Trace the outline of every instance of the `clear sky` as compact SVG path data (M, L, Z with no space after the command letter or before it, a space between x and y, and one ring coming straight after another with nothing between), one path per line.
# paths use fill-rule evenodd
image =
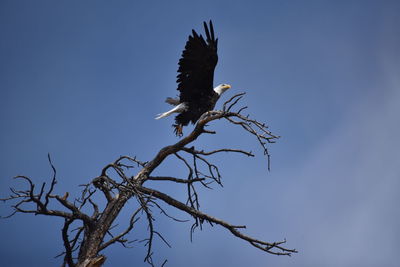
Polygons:
M154 261L159 264L168 258L168 266L397 266L400 247L400 159L398 149L400 145L400 1L106 1L2 1L0 6L0 195L7 196L9 187L18 185L11 177L21 174L32 177L35 182L49 181L51 173L46 156L50 153L58 173L57 193L68 191L75 197L79 192L78 186L98 176L103 166L122 155L136 156L143 161L151 159L160 148L178 140L172 133L172 118L156 121L153 116L169 108L164 102L165 97L177 95L175 80L178 60L191 28L202 31L202 21L212 19L219 42L219 61L215 75L215 83L230 83L232 88L223 99L239 92L248 92L243 102L252 116L269 124L271 131L283 137L271 147L272 171L267 171L266 162L255 140L239 129L222 121L213 122L210 126L218 134L201 138L194 143L197 148L247 148L258 155L252 159L230 154L217 159L221 167L224 187L202 192L201 209L234 224L247 224L246 233L268 241L287 239L289 248L295 248L300 252L290 257L279 257L263 253L218 227L207 226L195 233L193 244L189 239L190 223L177 223L159 217L156 226L173 247L169 248L157 239ZM53 258L62 251L61 219L26 215L19 215L0 222L0 257L2 266L59 266L62 260ZM108 258L105 266L144 266L145 248L136 242L130 250L116 245L105 251ZM185 174L171 161L167 161L156 174ZM185 188L177 185L167 188L174 197L184 200ZM131 238L142 237L147 229L138 226ZM11 209L1 204L0 215L7 215ZM175 212L176 217L189 220L183 213ZM118 222L123 225L127 218L125 213Z

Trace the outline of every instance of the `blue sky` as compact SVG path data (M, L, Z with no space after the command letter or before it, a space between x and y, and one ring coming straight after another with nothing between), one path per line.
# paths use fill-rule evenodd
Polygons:
M182 224L159 218L156 225L173 247L168 249L162 242L156 241L155 261L160 264L167 258L170 266L375 266L397 266L400 240L400 214L398 209L400 181L400 159L399 155L400 115L400 3L394 1L112 1L0 1L0 194L5 196L9 187L18 184L10 178L20 174L31 176L36 182L48 181L52 175L45 156L50 152L58 174L57 194L67 191L76 196L79 192L78 185L89 181L100 173L102 167L122 155L136 156L143 161L151 159L160 148L178 140L171 131L172 118L155 122L154 115L170 108L163 102L166 96L175 96L177 62L191 28L202 31L202 21L212 19L219 39L219 61L215 75L215 83L230 83L232 88L224 98L243 91L248 92L243 102L252 116L269 124L271 131L283 137L269 148L272 154L272 170L267 173L266 162L255 140L239 129L219 120L209 126L219 134L200 138L194 145L199 148L246 148L258 154L252 160L233 154L214 159L220 163L225 187L202 192L201 209L235 224L247 224L246 233L268 241L287 239L289 248L295 248L300 252L290 257L276 257L257 250L219 227L206 227L195 234L193 244L189 239L190 223ZM62 249L60 231L63 220L38 216L19 215L0 222L0 255L3 266L60 266L60 259L53 259ZM141 244L135 244L131 250L116 245L104 252L109 256L105 266L142 266L145 251ZM166 161L156 173L185 175L173 161ZM166 188L174 197L184 200L186 190L178 185ZM131 237L143 236L146 229L137 227ZM10 210L6 205L0 205L0 213L5 216ZM123 224L130 207L117 222ZM189 218L176 211L176 217Z

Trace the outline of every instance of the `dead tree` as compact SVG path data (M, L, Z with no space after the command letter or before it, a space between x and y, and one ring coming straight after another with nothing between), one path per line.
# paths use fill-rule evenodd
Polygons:
M59 195L55 194L56 176L56 170L49 156L49 163L54 173L50 185L43 184L38 188L28 176L18 176L14 178L22 180L27 184L27 188L23 190L12 188L10 196L0 200L12 203L13 212L7 218L11 217L17 213L28 213L60 217L64 218L64 225L62 229L62 236L64 251L59 255L63 257L63 266L89 267L100 266L105 262L106 257L100 253L108 246L119 243L126 247L129 242L127 235L133 228L142 215L148 226L148 237L144 240L147 252L143 260L154 267L152 258L153 252L152 246L155 236L166 242L162 235L154 227L154 210L158 210L167 217L178 220L166 213L164 203L188 214L193 218L192 232L204 223L220 226L228 230L235 236L247 242L251 245L270 254L281 255L290 255L298 251L284 247L285 240L277 242L267 242L249 236L240 231L247 226L231 224L199 210L199 196L196 190L196 186L210 187L211 183L221 184L221 175L217 166L210 161L207 156L224 152L242 154L253 158L253 153L238 149L224 148L211 151L200 150L191 145L201 134L215 134L215 132L206 129L206 124L216 120L223 119L234 125L239 126L256 138L267 158L269 167L269 156L267 144L274 143L278 136L271 133L266 125L241 114L247 107L239 108L236 112L232 111L245 93L234 96L224 103L222 110L207 112L200 118L192 132L176 143L162 148L153 159L147 162L143 162L134 157L122 156L102 169L101 174L83 187L80 197L73 200L69 200L69 194ZM187 169L187 177L181 178L167 176L152 176L153 171L168 157L175 157L182 163L182 167ZM187 188L187 199L183 202L155 189L146 186L146 181L171 182L181 184ZM127 228L118 234L114 234L112 228L116 218L129 199L136 199L137 207L131 215ZM106 200L105 208L101 210L98 203L93 200L94 194L101 194ZM49 204L57 202L63 209L51 209ZM90 214L86 212L88 206L92 210ZM138 171L130 176L133 168ZM78 227L72 227L78 223Z

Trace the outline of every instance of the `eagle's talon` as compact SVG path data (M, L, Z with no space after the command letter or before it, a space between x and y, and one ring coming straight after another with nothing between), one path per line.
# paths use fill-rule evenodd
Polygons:
M183 126L180 124L175 124L173 125L174 129L174 132L176 136L181 137L183 136Z

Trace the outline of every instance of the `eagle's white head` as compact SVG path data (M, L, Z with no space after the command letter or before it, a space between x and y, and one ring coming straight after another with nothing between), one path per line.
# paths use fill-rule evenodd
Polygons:
M219 85L218 86L214 88L214 90L219 96L223 94L226 91L232 87L228 84L221 84Z

